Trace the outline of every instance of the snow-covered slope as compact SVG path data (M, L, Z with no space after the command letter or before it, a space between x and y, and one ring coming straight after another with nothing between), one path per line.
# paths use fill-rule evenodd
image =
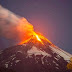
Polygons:
M29 43L24 44L15 46L14 46L10 48L5 49L5 50L0 52L0 67L5 67L3 68L11 69L17 72L70 72L70 71L66 69L66 66L72 55L55 46L49 45L51 44L46 45L42 45L37 43L38 44Z
M61 56L68 62L72 56L72 55L61 49L56 46L52 47L54 46L50 46L51 50L55 53L56 53Z

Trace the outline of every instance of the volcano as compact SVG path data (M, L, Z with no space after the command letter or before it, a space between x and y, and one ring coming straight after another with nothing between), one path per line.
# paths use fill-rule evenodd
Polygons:
M66 68L68 62L70 59L72 55L66 52L53 44L48 40L42 36L38 36L34 35L35 36L32 36L27 40L26 41L21 43L18 45L5 49L5 50L0 52L0 72L1 72L6 72L6 70L4 71L4 69L5 69L12 70L8 72L11 72L13 69L13 72L69 72L71 71L67 70L67 66Z
M69 72L71 71L67 69L67 65L69 61L72 56L72 55L68 53L56 46L52 43L46 38L42 35L35 32L33 28L32 24L31 24L23 17L21 17L15 14L4 8L0 6L0 20L1 18L0 23L1 31L0 33L3 35L0 35L8 39L14 39L12 40L22 41L19 44L5 49L6 50L0 51L0 72Z

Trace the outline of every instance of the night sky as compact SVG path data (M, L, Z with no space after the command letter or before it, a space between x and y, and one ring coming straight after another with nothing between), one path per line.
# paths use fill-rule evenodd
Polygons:
M0 0L0 4L4 7L8 9L16 14L20 15L21 16L26 18L34 27L35 31L41 32L41 33L53 43L61 48L66 51L72 54L72 0ZM0 37L0 48L5 48L9 46L14 44L14 42L12 41L10 41L2 37Z

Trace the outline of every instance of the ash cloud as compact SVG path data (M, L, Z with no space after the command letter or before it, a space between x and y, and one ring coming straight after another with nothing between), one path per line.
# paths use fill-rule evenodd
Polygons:
M10 11L5 8L4 9L1 5L0 8L0 36L3 37L8 38L6 39L20 40L24 40L24 39L26 36L31 34L32 31L33 33L33 26L24 18L17 15Z

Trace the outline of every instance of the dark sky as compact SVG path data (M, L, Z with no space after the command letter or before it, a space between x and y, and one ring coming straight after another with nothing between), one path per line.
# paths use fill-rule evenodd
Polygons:
M35 31L39 31L40 32L46 37L53 43L66 51L72 54L72 0L0 0L0 4L4 7L17 14L24 17L32 24L33 24ZM3 38L1 38L0 41L0 45L1 47L3 43L6 48L6 45L10 44L8 43L9 41Z

